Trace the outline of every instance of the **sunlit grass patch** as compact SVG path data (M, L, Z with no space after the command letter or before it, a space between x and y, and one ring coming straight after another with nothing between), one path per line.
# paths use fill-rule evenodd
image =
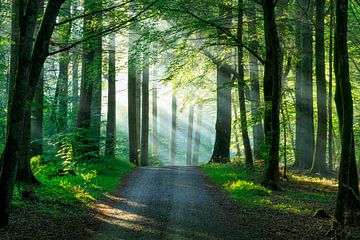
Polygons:
M38 207L47 212L57 213L57 206L81 206L81 203L91 203L99 199L108 193L114 191L122 177L134 168L127 160L116 158L117 159L101 157L97 163L78 163L73 165L73 174L67 174L59 175L59 169L62 169L61 161L54 159L46 159L43 164L37 157L32 160L32 167L37 178L41 182L41 186L32 186L31 188L37 197L39 202ZM32 206L32 202L23 201L19 190L20 186L15 189L14 205L21 206Z
M239 202L242 206L250 208L266 208L281 211L290 212L298 214L311 214L318 208L332 208L335 202L335 191L336 181L314 177L304 176L293 173L289 173L290 178L289 182L282 182L281 187L284 191L274 192L263 187L260 185L262 177L261 171L248 171L244 166L231 164L211 164L202 166L204 172L208 174L213 182L223 187L230 195L234 199Z

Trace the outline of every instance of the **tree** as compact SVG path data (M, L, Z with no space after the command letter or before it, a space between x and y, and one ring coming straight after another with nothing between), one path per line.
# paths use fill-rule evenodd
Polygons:
M69 77L69 71L70 55L69 51L65 51L59 54L59 72L58 81L57 85L55 103L56 109L54 109L55 113L56 129L58 133L62 133L66 132L67 128L68 105ZM71 32L71 24L65 24L60 26L59 27L59 40L62 48L68 45L70 40ZM64 8L59 17L61 22L66 20L71 18L71 2L69 1L65 3Z
M193 105L191 105L189 109L188 129L187 138L187 166L191 166L192 164L192 145L193 127L194 109Z
M94 84L97 83L96 79L98 71L102 71L98 67L97 63L99 55L95 52L100 49L96 48L99 43L99 39L92 39L83 43L82 60L82 79L80 89L80 97L77 126L81 129L90 130L91 116L91 111L92 107L93 97ZM91 33L98 31L99 24L96 20L93 15L88 15L84 17L83 34L84 38L88 37ZM99 7L91 0L84 0L84 12L86 13L94 11Z
M262 113L260 109L261 104L260 103L259 68L258 60L253 54L249 54L249 62L250 80L251 86L250 90L251 100L251 112L253 120L253 137L254 145L253 149L254 153L254 158L257 159L260 157L260 152L261 146L264 142L264 131L262 121ZM249 0L248 6L249 5L247 13L249 19L248 30L248 34L250 38L249 46L253 51L257 52L258 47L257 32L257 21L255 1Z
M158 142L158 119L157 98L158 93L157 92L157 77L156 70L154 74L155 80L153 81L152 94L152 148L153 146L152 150L153 158L157 159L158 152L157 148Z
M116 38L114 33L109 36L109 48L108 71L108 108L107 115L106 136L105 156L115 157L116 133L116 67L115 44L115 40Z
M231 73L227 69L225 65L226 57L224 61L217 65L217 112L215 129L216 131L215 142L212 156L211 157L210 162L214 162L225 163L230 161L230 149L231 127ZM232 2L228 3L222 3L220 6L220 17L225 29L229 29L231 27L232 13ZM218 29L219 38L224 37L225 34Z
M281 65L281 50L275 17L275 3L271 0L262 0L262 6L264 14L264 26L266 50L266 57L264 75L264 99L265 103L264 120L265 144L266 144L265 159L266 168L265 169L265 178L263 182L264 186L277 190L278 188L277 184L279 176L279 145L280 129L279 116L281 97L282 63Z
M21 5L21 12L25 13L20 18L20 33L18 43L18 61L16 73L14 93L9 114L9 120L8 133L6 139L6 144L2 156L2 166L0 180L0 227L6 226L8 222L10 207L11 205L17 166L19 161L19 152L21 148L22 136L22 130L24 126L24 122L26 106L33 97L35 93L36 86L40 76L44 62L48 55L48 49L51 37L61 5L64 3L64 0L49 0L39 32L33 46L33 37L36 25L37 15L38 14L40 1L36 0L29 0L27 6Z
M137 165L138 163L138 128L137 124L138 120L137 110L138 106L137 101L137 95L136 86L137 82L136 69L136 62L135 47L134 43L135 39L134 34L134 28L130 26L129 33L129 45L128 50L129 48L128 59L128 120L129 142L129 161Z
M328 132L328 164L329 170L332 170L333 166L333 118L332 106L333 100L333 48L333 31L334 1L330 0L330 13L329 34L329 39L330 37L329 44L329 57L328 55L329 63L329 86L328 107L328 119L329 123Z
M325 60L324 33L325 4L325 0L317 0L316 3L316 45L315 49L316 53L316 74L317 96L318 120L318 124L316 141L316 145L314 157L311 172L318 172L323 175L327 175L326 158L326 148L327 126L326 94Z
M243 54L242 40L243 36L243 1L239 0L238 13L237 37L241 43L238 47L238 90L240 110L241 125L241 129L243 141L245 152L245 162L248 168L252 168L253 166L252 152L248 133L247 124L246 110L245 101L245 92L244 90L246 86L244 78Z
M170 154L171 164L173 167L176 163L176 141L177 123L177 100L175 95L173 93L172 98L172 105L171 130L171 141Z
M312 164L314 154L314 133L313 100L312 58L313 50L312 44L313 28L312 20L313 12L313 0L298 0L297 15L299 19L296 23L296 40L297 56L298 60L296 66L296 84L295 88L296 94L296 144L295 165L301 168L310 169Z
M148 164L148 149L149 127L149 57L145 52L144 57L143 77L142 80L142 118L141 139L141 165L143 166L147 166Z
M193 156L192 163L193 166L198 166L199 161L200 145L201 137L202 119L202 105L198 105L197 115L197 119L195 135L194 144Z
M336 22L335 35L334 58L334 65L336 84L335 101L338 114L341 143L341 149L338 192L336 203L335 218L340 227L347 223L351 224L354 220L354 217L356 213L360 208L358 175L356 165L354 141L353 118L353 104L349 71L348 48L347 41L348 19L348 0L336 0Z
M93 79L93 94L91 108L91 128L93 133L94 143L94 150L98 155L100 151L101 131L101 116L102 94L102 45L103 43L102 38L102 34L98 37L92 40L91 46L93 53L93 62L90 63L90 71L92 75ZM90 24L94 25L95 20L95 29L92 29L92 31L100 32L102 29L102 14L96 14ZM92 1L91 11L98 10L102 10L102 1Z

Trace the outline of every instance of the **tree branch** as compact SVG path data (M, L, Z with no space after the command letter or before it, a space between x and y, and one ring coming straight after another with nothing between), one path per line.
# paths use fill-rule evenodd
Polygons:
M99 14L105 12L110 11L119 7L125 6L125 5L134 1L135 0L131 0L126 2L107 8L106 8L99 10L88 13L81 15L77 16L73 18L68 19L58 23L57 22L55 26L59 26L64 24L72 22L78 19L87 17L93 15Z
M204 19L191 12L186 10L167 8L162 8L165 10L178 12L188 14L193 17L204 23L214 27L221 31L222 32L226 35L230 37L236 42L237 46L243 47L244 48L254 56L263 64L265 64L265 60L254 51L252 49L245 45L235 36L228 30L223 28L220 26L210 21Z
M50 53L47 55L50 56L69 50L74 47L80 44L90 40L116 31L120 29L126 24L132 22L154 5L155 5L158 0L156 0L154 1L141 11L131 18L127 20L120 24L110 28L97 33L92 35L73 43L70 45L66 47Z

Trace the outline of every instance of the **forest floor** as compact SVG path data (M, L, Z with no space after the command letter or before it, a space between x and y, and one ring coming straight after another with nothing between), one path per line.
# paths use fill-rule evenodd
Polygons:
M241 166L228 164L226 165L207 165L201 168L187 167L138 168L126 177L114 193L102 194L98 201L89 202L79 201L69 202L59 195L57 200L51 193L47 198L40 194L41 199L31 203L17 200L11 217L11 223L8 228L0 231L0 239L105 239L250 239L322 239L331 226L336 193L336 180L307 176L302 172L293 171L289 173L289 180L281 183L282 191L274 192L261 187L259 183L261 174L260 169L250 173ZM312 216L317 209L323 209L331 216L319 217ZM90 186L82 190L70 188L83 198L91 198L85 193ZM132 169L128 167L121 176ZM67 186L64 178L61 184ZM70 175L67 180L72 181ZM110 185L114 187L114 181Z

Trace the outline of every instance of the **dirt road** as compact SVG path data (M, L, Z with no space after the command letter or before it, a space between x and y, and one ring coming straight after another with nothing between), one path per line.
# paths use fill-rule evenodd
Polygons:
M98 217L105 221L96 232L94 239L104 240L111 239L194 239L198 240L203 239L209 240L214 239L259 239L249 232L244 231L244 227L239 226L223 209L211 194L211 188L202 173L198 168L188 167L170 167L154 168L149 167L145 168L139 168L127 178L125 182L117 194L111 196L106 200L96 205L99 212Z

